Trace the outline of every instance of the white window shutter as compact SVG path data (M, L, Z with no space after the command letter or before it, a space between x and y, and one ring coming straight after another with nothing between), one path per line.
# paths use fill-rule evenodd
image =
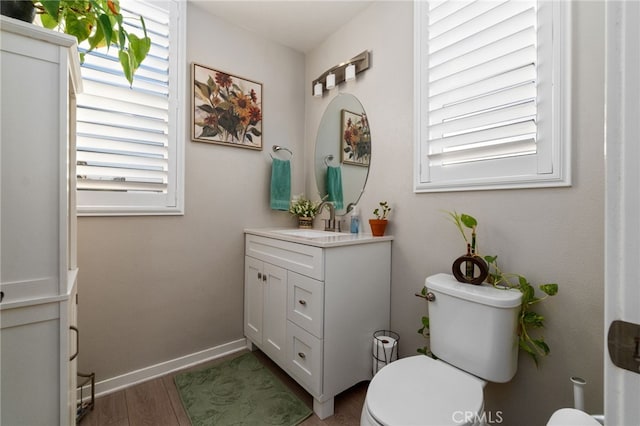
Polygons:
M179 3L175 1L143 1L121 0L120 5L129 32L143 35L138 15L144 18L147 32L152 41L150 52L136 72L132 87L124 77L117 56L117 49L97 49L86 54L81 68L85 91L78 99L77 120L77 181L79 214L176 214L182 211L181 168L182 125L178 117L178 94L184 92L183 79L178 76L184 61L178 63L178 52L185 35Z
M569 163L561 164L563 145L569 141L555 139L545 133L566 118L560 114L552 115L552 101L561 85L552 71L558 66L552 47L554 25L559 26L560 20L554 21L552 2L479 0L475 1L446 0L438 2L416 2L416 103L416 155L415 192L560 185L567 185Z

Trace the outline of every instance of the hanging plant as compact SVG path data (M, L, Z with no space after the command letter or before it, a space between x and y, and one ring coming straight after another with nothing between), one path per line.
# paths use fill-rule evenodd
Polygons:
M42 24L45 28L54 29L76 37L79 44L86 41L89 45L88 52L101 47L118 48L118 58L124 74L130 85L132 85L135 72L146 57L150 49L151 41L147 34L146 26L143 17L139 18L143 33L142 37L126 31L118 0L42 0L33 2ZM80 59L83 63L85 53L80 53Z

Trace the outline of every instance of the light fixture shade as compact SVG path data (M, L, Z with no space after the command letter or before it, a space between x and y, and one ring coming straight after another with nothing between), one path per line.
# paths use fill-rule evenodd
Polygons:
M326 78L326 88L329 89L333 89L335 86L335 74L333 73L329 73Z
M355 80L356 72L356 68L354 64L350 64L346 67L345 72L345 79L346 81L350 81Z
M314 85L314 91L313 96L316 97L321 97L323 92L323 88L322 83L319 82Z

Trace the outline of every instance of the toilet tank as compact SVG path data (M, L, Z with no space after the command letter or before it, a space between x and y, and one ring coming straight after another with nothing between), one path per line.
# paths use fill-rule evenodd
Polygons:
M425 284L427 291L434 295L435 299L429 302L430 336L430 349L438 358L458 368L488 381L501 383L510 381L517 371L518 349L517 325L522 295L518 289L505 290L496 288L488 284L476 285L458 282L452 274L437 274L427 278Z

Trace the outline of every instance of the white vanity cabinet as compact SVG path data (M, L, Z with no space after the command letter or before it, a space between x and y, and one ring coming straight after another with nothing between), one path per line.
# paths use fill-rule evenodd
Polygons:
M0 306L0 425L76 425L76 410L77 298L75 183L75 96L81 83L75 38L1 16L1 84L0 193L1 199L0 226L0 286L3 296Z
M333 414L334 396L361 381L372 379L372 334L377 330L389 328L390 304L391 237L375 238L368 236L354 236L336 240L288 238L265 230L245 230L245 278L244 331L248 340L263 351L314 397L314 412L322 419Z

